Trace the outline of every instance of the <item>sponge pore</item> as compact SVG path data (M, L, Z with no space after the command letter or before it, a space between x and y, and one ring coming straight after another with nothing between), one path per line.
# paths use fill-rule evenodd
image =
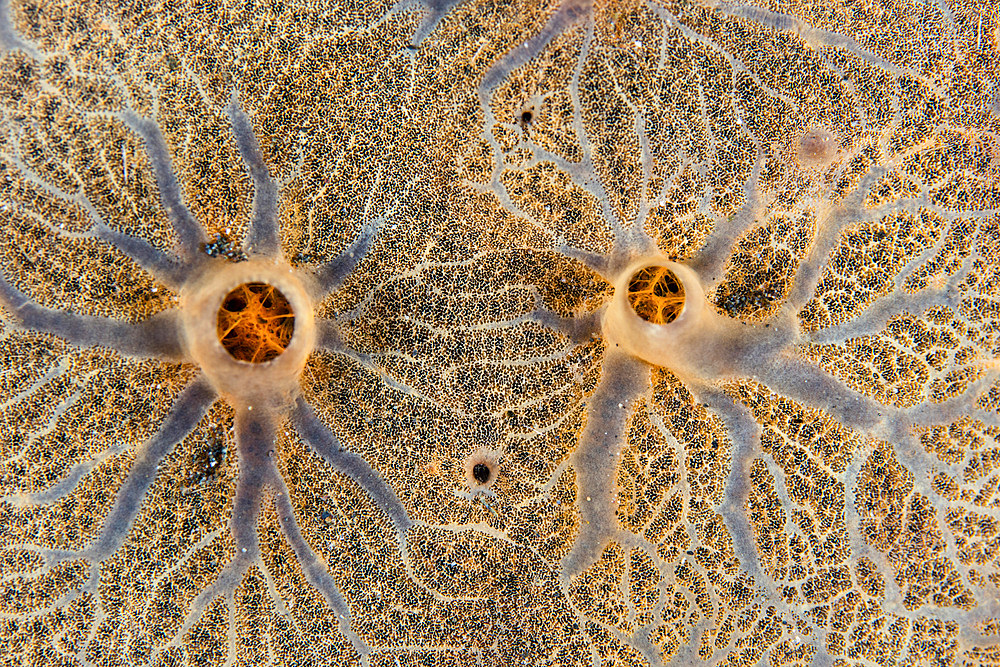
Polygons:
M661 266L649 266L639 270L630 279L627 291L628 302L638 316L652 324L666 324L675 320L682 313L685 302L685 291L679 279L668 268Z
M294 329L294 314L286 297L278 290L267 283L253 282L240 285L227 294L218 310L217 327L219 341L231 356L239 361L258 364L268 362L282 354L290 342Z

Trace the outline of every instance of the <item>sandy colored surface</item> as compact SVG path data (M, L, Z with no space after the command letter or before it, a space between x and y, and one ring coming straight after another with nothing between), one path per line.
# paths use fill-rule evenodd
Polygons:
M9 0L0 11L0 666L361 665L852 667L1000 665L1000 13L990 0L923 2L543 2L135 3ZM251 369L210 349L216 323L188 316L233 266L252 260L246 282L272 282L315 317L273 362ZM625 267L649 255L686 266L701 288L670 291L703 299L659 329L609 325L605 319Z

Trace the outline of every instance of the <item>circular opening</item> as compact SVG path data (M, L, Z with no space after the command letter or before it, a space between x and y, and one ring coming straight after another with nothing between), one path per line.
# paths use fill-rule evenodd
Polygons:
M240 285L227 294L218 310L217 327L219 342L235 360L251 363L265 363L281 355L288 346L294 330L294 314L286 297L272 285L260 282L253 282Z
M529 110L524 110L521 115L521 123L524 125L530 124L533 118L533 113Z
M649 266L639 270L631 277L628 285L627 296L630 305L636 314L644 320L654 324L666 324L675 320L683 311L685 300L685 293L681 282L673 272L662 266Z
M488 482L491 476L491 472L489 466L484 463L476 463L473 468L473 478L480 484L484 484Z
M500 452L487 448L480 448L470 454L463 460L462 467L464 480L471 497L483 493L492 494L491 489L498 479L499 470Z

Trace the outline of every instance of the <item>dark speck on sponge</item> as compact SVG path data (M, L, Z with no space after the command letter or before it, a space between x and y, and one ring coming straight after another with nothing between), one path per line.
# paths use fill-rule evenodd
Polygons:
M473 476L478 483L483 484L487 483L489 481L491 474L489 467L485 464L481 463L477 463L473 468Z
M230 261L237 262L245 261L248 259L246 254L227 237L218 233L212 240L203 244L203 249L205 253L211 257L221 257Z

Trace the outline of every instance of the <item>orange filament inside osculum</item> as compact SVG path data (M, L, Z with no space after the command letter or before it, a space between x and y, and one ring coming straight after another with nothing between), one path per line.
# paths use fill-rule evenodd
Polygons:
M649 266L636 272L630 279L627 292L628 301L636 314L643 319L654 324L666 324L675 320L683 310L685 299L684 289L679 279L667 267L657 266Z
M231 356L237 360L252 363L265 363L282 354L290 342L294 329L294 314L287 299L279 290L265 283L256 282L241 284L227 294L218 311L217 328L219 341Z

